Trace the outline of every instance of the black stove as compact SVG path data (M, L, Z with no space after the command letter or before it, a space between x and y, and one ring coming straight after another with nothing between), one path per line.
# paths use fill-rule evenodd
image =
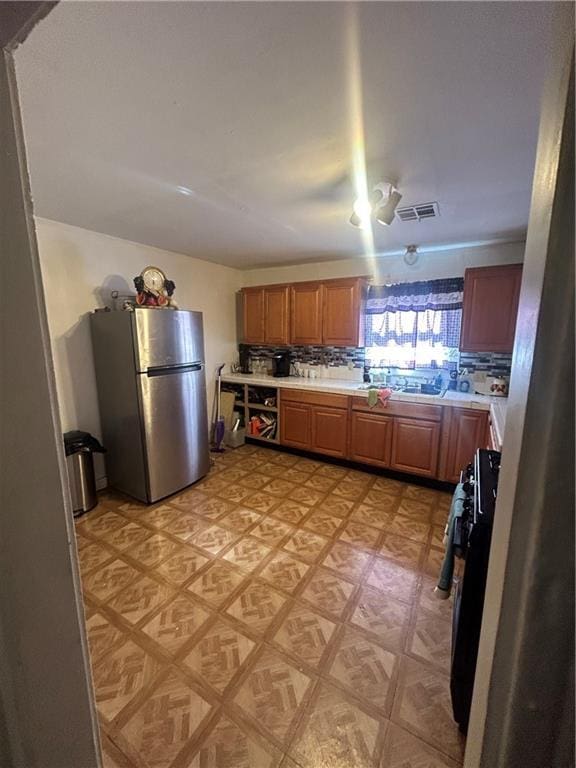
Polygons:
M453 542L454 554L465 560L463 574L456 584L454 600L452 637L451 690L454 717L462 732L467 732L474 681L483 609L501 455L498 451L479 449L475 455L473 463L466 468L462 478L466 499L463 504L464 512L456 522Z

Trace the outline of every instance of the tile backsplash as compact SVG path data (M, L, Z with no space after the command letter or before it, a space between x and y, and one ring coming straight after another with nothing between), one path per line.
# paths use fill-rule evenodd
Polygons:
M291 357L293 361L310 364L311 363L333 366L346 366L351 362L355 368L363 368L365 359L365 352L363 347L301 346L290 346ZM248 350L252 358L270 360L277 349L276 347L240 344L239 349Z
M335 367L347 366L351 363L355 369L363 369L365 362L365 349L361 347L303 346L290 346L292 360L307 364L319 364ZM477 353L461 352L458 369L466 368L469 373L480 372L486 372L488 376L510 377L512 355L504 353ZM273 346L249 345L240 344L238 349L247 350L253 359L271 363L271 359L277 348ZM394 369L392 374L397 375L422 378L433 377L444 372L440 369L426 369L406 370ZM443 376L448 376L446 371Z
M504 377L509 378L511 370L512 353L481 353L461 352L459 367L467 369L470 373L484 371L490 376Z

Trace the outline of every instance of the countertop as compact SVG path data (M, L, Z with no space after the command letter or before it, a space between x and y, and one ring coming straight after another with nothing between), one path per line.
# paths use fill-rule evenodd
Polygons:
M471 393L456 392L448 390L442 395L428 395L393 392L390 400L429 404L434 403L440 405L485 410L490 412L497 443L501 447L504 433L507 398L489 396ZM318 392L344 394L368 398L368 393L366 389L358 389L364 385L356 380L330 379L311 379L291 376L279 378L235 373L222 375L222 381L232 383L243 383L255 385L295 389L312 390Z

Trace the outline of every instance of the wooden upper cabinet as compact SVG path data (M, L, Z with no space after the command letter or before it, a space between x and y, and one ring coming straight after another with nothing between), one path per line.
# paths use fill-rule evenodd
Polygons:
M289 290L288 286L274 286L264 289L264 343L269 344L285 345L289 343Z
M431 421L403 418L394 418L390 467L402 472L429 477L435 477L437 471L440 434L440 423Z
M291 285L290 290L291 297L290 306L291 317L290 328L290 340L293 345L313 345L322 344L322 306L323 288L322 283L315 282L313 283L298 283Z
M361 321L364 281L360 279L351 279L347 280L326 281L323 286L323 324L322 335L324 344L334 346L359 346L363 344L362 331L364 325Z
M391 448L393 421L391 417L356 411L351 411L350 460L381 467L389 467Z
M440 479L448 482L457 483L460 478L460 474L473 459L477 449L485 446L487 433L488 413L481 410L452 407L446 407L444 415L444 425L441 450L440 469L439 473Z
M285 345L289 343L289 286L274 286L243 289L243 342L249 344L260 344Z
M491 267L470 268L465 271L460 350L467 352L512 352L516 325L522 270L521 264Z
M243 341L248 344L301 345L358 346L363 345L363 304L365 296L365 280L361 278L339 280L295 283L290 285L278 285L243 288Z
M263 288L246 288L242 290L243 308L243 330L242 339L244 343L251 344L261 344L265 343L264 319L265 304Z

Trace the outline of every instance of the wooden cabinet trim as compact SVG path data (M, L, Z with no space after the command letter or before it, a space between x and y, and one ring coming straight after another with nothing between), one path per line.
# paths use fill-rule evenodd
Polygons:
M284 388L280 390L280 394L281 402L307 403L307 404L344 409L348 409L348 396L336 394L316 392L308 390L300 390Z
M370 413L411 418L419 418L436 421L441 421L444 407L440 405L432 405L390 400L385 408L379 403L375 406L371 408L368 404L367 397L352 396L352 410Z

